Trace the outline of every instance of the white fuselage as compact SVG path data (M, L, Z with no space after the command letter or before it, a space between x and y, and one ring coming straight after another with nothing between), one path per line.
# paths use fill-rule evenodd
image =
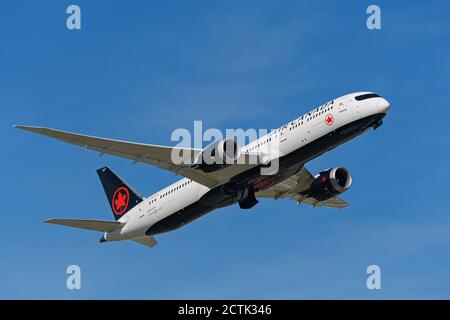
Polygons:
M378 97L361 101L354 100L356 96L366 93L359 92L340 97L325 104L282 126L262 137L241 148L241 152L247 152L251 153L266 152L269 160L285 156L338 129L360 119L373 115L387 112L389 104L384 98ZM108 234L109 241L131 239L144 236L146 231L153 225L162 220L196 202L211 189L187 178L183 178L145 199L126 214L118 221L126 223L123 228L115 232ZM266 148L267 142L277 147ZM326 146L322 152L329 150Z

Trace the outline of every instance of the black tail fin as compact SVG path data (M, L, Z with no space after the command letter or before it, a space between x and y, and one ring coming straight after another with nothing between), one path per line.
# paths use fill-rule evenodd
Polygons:
M115 218L116 220L120 219L123 215L139 203L144 199L138 194L119 177L108 167L104 167L97 170L98 175L100 179L107 197Z

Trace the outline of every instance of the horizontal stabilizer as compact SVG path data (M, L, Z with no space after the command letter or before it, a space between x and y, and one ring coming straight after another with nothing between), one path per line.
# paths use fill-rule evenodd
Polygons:
M153 247L157 245L157 242L154 237L150 236L146 236L141 238L135 239L132 240L138 243L142 244L149 247Z
M120 229L125 225L115 221L91 220L69 219L50 219L45 221L47 223L56 224L71 227L90 230L102 232L110 232L115 230Z

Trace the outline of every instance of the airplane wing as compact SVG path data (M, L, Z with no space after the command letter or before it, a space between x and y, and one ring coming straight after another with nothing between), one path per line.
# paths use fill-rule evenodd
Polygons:
M142 244L149 247L153 247L157 245L158 244L154 237L150 236L146 236L141 238L135 239L132 240L138 243Z
M305 202L304 203L312 205L313 207L320 206L324 206L334 208L344 208L349 206L350 204L338 197L333 197L324 201L319 201L313 198L302 195L301 192L307 191L310 187L314 179L313 175L304 167L294 175L275 185L265 190L260 191L256 193L256 198L271 198L276 199L285 198L293 200L299 203Z
M54 224L90 230L94 231L105 232L110 232L121 228L124 226L122 223L114 221L92 220L68 219L50 219L43 222Z
M234 164L213 172L205 172L192 168L190 164L174 164L172 161L172 152L176 152L180 155L187 153L194 158L203 150L196 148L181 148L155 145L123 141L85 135L78 134L41 127L23 126L16 125L13 127L28 131L51 137L58 140L100 152L100 155L108 154L133 160L133 163L144 163L156 166L162 169L168 170L197 182L210 188L221 184L227 181L236 175L250 168L245 164Z

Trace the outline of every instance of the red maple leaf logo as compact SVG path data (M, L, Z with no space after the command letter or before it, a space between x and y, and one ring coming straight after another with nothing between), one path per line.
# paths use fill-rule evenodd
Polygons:
M128 206L129 200L129 193L128 189L124 187L119 187L115 192L113 196L112 204L113 210L116 215L121 215L124 213Z
M116 210L118 210L122 207L125 206L126 202L127 196L126 194L121 194L123 193L119 192L114 202L116 207Z
M334 121L334 119L332 115L330 114L328 114L325 119L326 124L328 125L332 125Z

